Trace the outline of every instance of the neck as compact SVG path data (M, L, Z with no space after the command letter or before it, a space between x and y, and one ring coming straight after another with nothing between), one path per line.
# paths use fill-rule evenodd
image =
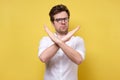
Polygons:
M59 38L63 38L67 33L60 33L56 32L56 34Z

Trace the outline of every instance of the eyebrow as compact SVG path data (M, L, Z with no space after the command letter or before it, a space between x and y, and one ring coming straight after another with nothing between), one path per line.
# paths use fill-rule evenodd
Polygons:
M69 17L65 17L63 18L54 18L57 19L64 19Z

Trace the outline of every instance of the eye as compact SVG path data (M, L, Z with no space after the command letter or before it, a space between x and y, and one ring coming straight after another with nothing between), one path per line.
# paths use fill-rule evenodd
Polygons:
M56 18L55 21L58 22L63 22L61 21L68 22L69 21L68 17L64 17L66 18Z
M61 21L61 18L57 18L59 19L56 19L54 20L58 22Z
M64 20L68 20L68 18L64 18Z

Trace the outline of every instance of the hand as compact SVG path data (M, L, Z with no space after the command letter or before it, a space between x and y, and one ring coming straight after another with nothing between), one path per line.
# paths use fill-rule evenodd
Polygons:
M58 43L62 41L56 37L48 28L45 24L44 28L48 35L51 39L53 42Z
M69 32L67 34L63 39L62 37L62 41L66 42L67 41L72 37L74 33L78 31L80 28L78 25L76 28Z
M57 37L50 31L46 25L45 24L44 28L48 35L51 39L52 41L56 43L60 43L61 41L65 42L69 40L73 35L73 34L79 30L81 28L78 26L74 29L72 31L68 32L66 36L61 39L61 40Z

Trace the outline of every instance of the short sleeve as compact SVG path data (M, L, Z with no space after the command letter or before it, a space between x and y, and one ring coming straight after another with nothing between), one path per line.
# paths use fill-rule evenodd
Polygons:
M38 51L38 55L39 57L41 53L47 48L53 44L54 44L49 37L44 37L40 40L39 45Z
M76 50L79 52L83 59L84 61L85 57L85 47L83 38L79 37L76 37L75 42L76 43L75 46Z

